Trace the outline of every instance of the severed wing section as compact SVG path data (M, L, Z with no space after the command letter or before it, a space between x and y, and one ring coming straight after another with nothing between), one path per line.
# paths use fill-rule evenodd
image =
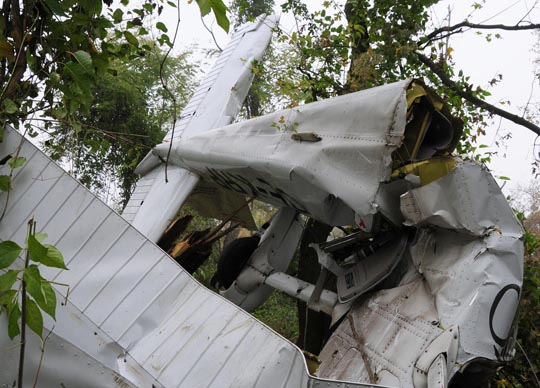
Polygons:
M272 29L276 26L278 19L275 15L267 16L263 15L253 22L243 26L233 35L230 42L182 112L173 130L168 133L160 147L167 147L173 142L231 123L238 113L250 87L253 78L252 65L261 58L270 41ZM199 181L199 176L179 167L169 164L167 168L167 180L165 176L166 165L156 156L150 152L137 168L136 172L142 176L136 186L131 198L123 212L122 216L152 241L157 241L163 232Z
M58 301L55 322L48 316L44 317L45 354L41 361L41 339L27 329L24 384L29 387L40 370L36 382L39 387L74 387L97 388L107 387L176 388L276 387L293 388L324 387L365 387L372 386L359 383L328 382L308 375L304 358L300 350L239 308L201 285L153 243L102 202L13 129L6 127L0 149L1 157L15 154L20 147L19 156L27 158L24 166L14 171L9 201L5 192L0 194L0 204L7 207L0 225L0 240L13 240L23 247L26 236L27 222L33 216L40 230L48 234L46 242L57 246L64 256L69 271L40 266L40 272L45 278L53 281ZM10 386L17 378L20 338L8 339L8 314L0 314L0 386ZM10 173L8 164L0 165L0 174ZM23 265L22 257L15 262L19 267Z

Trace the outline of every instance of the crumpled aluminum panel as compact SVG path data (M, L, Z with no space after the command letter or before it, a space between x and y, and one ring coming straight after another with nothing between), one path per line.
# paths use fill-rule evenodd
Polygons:
M350 326L349 320L345 319L333 334L320 355L322 362L317 375L327 378L369 382L369 377L359 347L362 347L370 360L372 369L381 384L407 388L412 388L412 372L416 361L426 346L443 331L438 326L438 318L433 298L421 277L417 276L410 282L391 289L379 291L354 307L350 315L353 319L356 332L365 342L358 344Z
M13 129L6 128L0 148L0 155L13 154L22 141L20 155L27 158L25 165L14 172L13 185L5 216L0 225L0 240L13 240L22 246L26 237L26 225L29 218L34 216L39 230L48 234L47 242L57 246L64 255L69 271L40 267L43 277L69 286L68 304L57 308L58 322L45 318L45 331L53 331L46 344L44 359L37 386L46 387L70 386L99 387L252 387L306 387L319 386L319 380L308 375L304 359L300 350L239 308L198 283L162 251L110 208L105 205ZM7 316L3 313L0 317L0 380L2 384L14 381L17 373L16 341L10 341L6 336ZM26 367L26 385L32 384L40 355L39 342L30 331ZM66 287L54 285L60 301L67 293ZM343 382L325 382L328 387L343 387ZM6 202L6 193L0 195L0 203ZM8 166L3 165L0 172L6 173ZM367 385L350 383L350 387Z
M357 381L368 381L366 366L357 348L362 345L369 358L372 370L379 378L378 383L413 388L413 373L416 361L443 330L454 326L459 328L459 345L456 361L448 371L450 377L475 360L505 361L511 355L514 337L513 324L517 310L523 277L523 243L520 239L523 231L495 181L485 168L475 163L458 161L455 170L429 184L409 191L401 196L401 209L408 224L418 228L414 240L409 243L407 259L397 273L399 279L393 287L367 295L359 300L350 313L363 340L359 346L352 334L348 320L344 320L333 334L321 354L322 364L318 372L319 376Z
M329 224L337 225L354 224L356 214L369 217L378 211L375 198L381 182L387 180L391 171L391 153L401 145L406 123L406 88L411 81L402 81L271 114L179 140L173 146L171 161L176 165L183 167L224 188L260 198L264 201L297 209ZM303 134L315 134L321 141L299 141ZM168 152L168 147L159 146L153 151L162 156Z
M523 277L523 260L524 250L521 238L523 230L494 179L484 167L472 162L460 162L454 170L442 178L428 185L411 191L402 196L402 210L414 197L414 204L403 211L405 218L412 219L411 209L423 207L422 216L417 218L421 230L415 243L410 247L416 269L422 273L434 296L441 324L446 327L457 324L460 329L460 344L457 363L463 364L477 357L494 360L505 359L507 341L512 341L511 327L517 310ZM433 192L441 193L434 197Z

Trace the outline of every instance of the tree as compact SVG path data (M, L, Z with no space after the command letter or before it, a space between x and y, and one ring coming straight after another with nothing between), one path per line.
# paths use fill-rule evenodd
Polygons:
M303 75L302 82L304 90L308 91L312 100L390 82L408 77L425 78L440 94L445 96L455 115L464 119L465 125L460 151L469 153L473 148L473 143L479 135L484 133L489 118L495 114L517 123L539 134L540 128L532 122L487 102L490 92L473 84L469 77L461 71L456 71L452 57L452 49L447 40L451 36L470 30L491 32L486 38L497 38L497 31L539 30L540 24L528 23L523 19L507 25L474 23L466 20L454 25L430 29L430 9L438 0L405 1L399 2L384 0L372 2L365 0L347 0L344 6L334 1L324 1L323 8L311 13L301 0L288 0L283 6L284 10L295 14L298 30L283 39L296 47L303 61L299 69ZM482 7L481 3L471 3L472 9ZM496 84L499 80L496 76L490 83Z
M230 5L230 9L233 16L235 28L247 22L252 21L257 17L262 14L272 14L275 1L273 0L233 0Z
M140 121L136 117L149 109L157 110L156 106L136 112L128 106L126 97L124 108L115 113L111 108L115 104L93 104L93 98L112 98L116 104L120 103L123 93L131 93L129 103L144 104L135 87L124 75L114 79L119 70L135 70L137 59L152 55L153 45L145 38L152 29L150 19L161 14L166 6L175 7L175 2L160 0L148 0L134 5L128 0L121 0L121 5L113 4L112 0L55 0L31 1L3 0L0 22L0 134L6 122L18 127L23 123L27 132L31 135L37 134L33 125L36 119L42 120L41 130L52 131L61 138L53 140L55 155L62 155L58 145L80 145L81 140L85 139L87 149L74 147L64 150L63 154L82 157L83 150L100 152L112 166L119 166L119 154L105 150L111 140L128 139L133 142L134 137L143 135ZM226 16L227 9L221 0L197 0L202 16L213 12L219 25L227 31L230 23ZM133 178L126 179L142 152L139 145L133 149L123 151L132 153L122 165L129 171L121 171L124 200L133 182ZM167 28L161 21L154 24L157 32L157 42L171 49L173 44L167 33ZM105 139L96 139L96 133L102 128L98 118L88 119L99 111L106 115L107 110L111 121L107 123L107 132L102 134ZM154 127L143 134L148 137L142 143L146 148L160 139ZM111 114L122 112L123 123L115 123L123 127L119 134L111 130L110 125L116 118ZM87 171L100 171L97 155L86 158ZM99 181L90 179L91 175L83 174L81 178L86 179L89 186ZM162 94L154 84L154 96L164 100ZM135 134L130 135L127 121L134 125ZM163 68L154 66L154 74L160 74ZM3 176L8 184L1 186L9 190L9 176ZM134 116L128 119L126 109L131 109ZM147 87L144 97L149 98L153 97ZM109 84L121 80L118 89ZM79 171L84 164L75 164ZM61 123L62 131L58 130L57 122ZM94 135L87 134L90 127Z
M75 114L77 125L74 129L66 121L50 122L49 138L44 144L46 149L55 161L62 159L70 168L72 174L88 187L97 192L108 191L107 182L118 186L122 206L127 202L137 178L134 172L135 167L154 146L160 142L173 121L174 116L187 101L194 87L196 76L196 69L189 59L190 52L165 59L165 53L156 46L144 56L135 59L129 63L117 62L113 74L108 73L101 77L91 89L93 103L88 112L81 111ZM167 89L176 96L173 102L161 84L161 79L167 80Z
M161 13L166 5L175 6L174 2L162 0L147 0L134 6L129 0L121 0L122 6L116 6L112 0L32 0L21 2L17 0L3 0L0 24L0 126L7 122L17 126L29 116L39 112L47 116L62 120L73 126L77 112L90 112L92 97L92 86L102 77L112 70L118 61L127 62L143 55L152 48L139 39L149 33L144 26L146 20ZM203 16L213 11L219 25L227 31L229 26L225 6L221 0L197 0ZM162 44L173 46L164 23L156 22L156 28L160 32L157 40Z

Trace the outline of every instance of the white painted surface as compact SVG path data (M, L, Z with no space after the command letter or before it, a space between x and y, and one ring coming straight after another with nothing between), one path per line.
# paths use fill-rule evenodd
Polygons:
M27 163L15 172L5 217L0 224L0 240L12 239L23 247L26 236L25 224L34 215L38 230L49 234L46 242L55 244L63 253L69 272L39 266L44 277L69 285L70 293L67 305L57 307L57 321L45 320L45 331L54 330L46 345L45 363L41 367L38 383L40 387L76 386L85 387L236 387L305 387L318 386L318 380L309 376L300 350L236 306L202 286L157 247L120 216L96 198L25 139L19 155L27 158ZM0 385L16 380L18 356L17 343L7 338L7 316L3 313L0 317ZM39 340L29 331L25 376L25 386L31 387L40 355ZM22 138L16 131L7 128L0 149L0 155L14 154ZM65 297L68 288L55 284L59 302ZM330 387L342 387L341 383L328 382ZM5 203L6 193L1 193L0 203ZM6 173L8 166L0 166L0 173ZM366 385L350 383L350 387Z

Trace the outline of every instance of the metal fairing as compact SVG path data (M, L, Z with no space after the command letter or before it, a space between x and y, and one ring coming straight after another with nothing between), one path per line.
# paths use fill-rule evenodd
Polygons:
M327 343L320 356L323 362L318 372L319 376L357 381L368 381L368 367L378 377L378 383L403 387L431 387L436 371L443 368L450 379L476 360L499 362L511 357L508 344L513 341L513 324L516 314L523 277L523 244L520 238L523 231L493 178L485 168L477 164L456 159L456 167L446 175L424 186L410 190L401 196L401 209L407 224L417 227L415 239L409 243L406 261L395 286L366 295L352 308L351 313L357 333L364 341L358 345L348 320L343 321ZM358 347L362 346L370 361L367 367L364 362ZM440 362L439 354L444 354L449 363L446 367ZM449 336L444 331L453 327L453 333Z
M182 139L231 123L238 113L250 87L254 74L251 69L255 60L260 60L271 38L272 31L279 17L262 15L255 21L241 27L232 37L230 42L206 77L201 83L188 104L182 111L174 129L168 132L161 146L167 150L171 142L175 143ZM157 241L161 235L199 181L199 177L195 174L177 166L169 164L167 168L167 183L165 179L166 168L156 156L149 153L135 171L142 176L138 182L131 198L123 212L123 217L130 222L152 241ZM167 160L166 154L161 160Z
M12 128L6 128L0 148L0 155L13 154L22 143L19 155L27 159L25 165L14 172L11 192L4 218L0 224L0 240L12 240L24 246L27 220L34 216L39 230L48 234L47 242L56 245L63 254L69 270L65 271L47 267L40 267L43 277L69 286L68 303L57 307L57 322L45 317L45 333L52 331L45 344L44 362L39 373L37 385L41 387L137 387L319 387L321 381L308 375L304 358L300 350L233 304L200 285L162 251L126 221L94 196ZM7 316L3 313L0 317L0 386L11 385L16 378L18 342L7 339ZM38 339L29 331L25 372L27 386L32 385L41 353ZM324 381L325 387L369 387L369 384ZM60 301L67 295L67 287L54 283ZM6 203L6 193L0 196L1 203ZM0 170L4 174L9 167L5 164Z

